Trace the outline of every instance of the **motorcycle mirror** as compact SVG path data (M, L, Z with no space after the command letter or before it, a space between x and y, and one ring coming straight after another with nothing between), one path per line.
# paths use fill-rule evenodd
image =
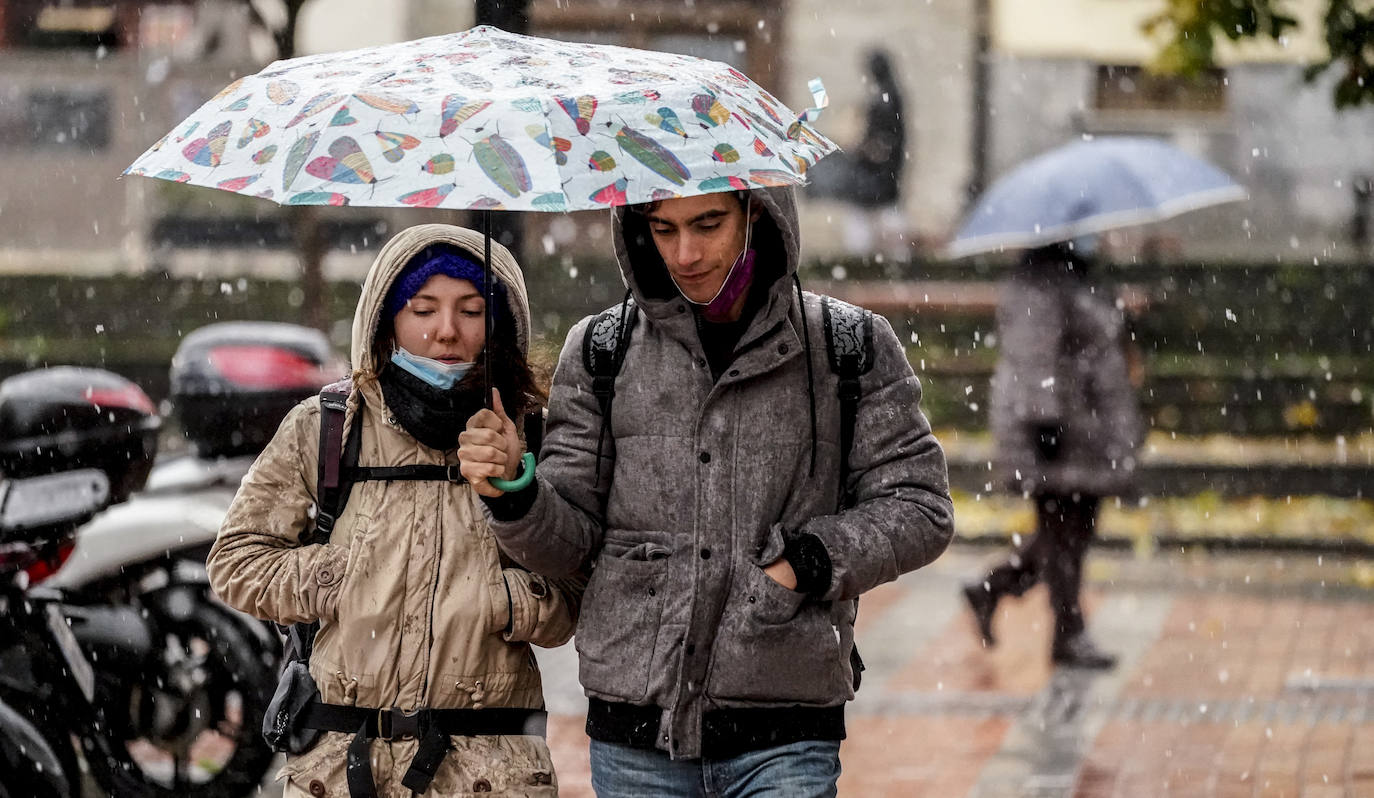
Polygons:
M98 469L78 469L61 473L18 479L0 479L0 531L9 532L25 529L79 523L100 510L109 501L110 483L105 473Z

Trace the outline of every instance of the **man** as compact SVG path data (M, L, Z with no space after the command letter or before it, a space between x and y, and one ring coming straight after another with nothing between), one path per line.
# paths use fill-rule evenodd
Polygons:
M854 694L853 622L861 593L935 560L951 539L952 521L944 455L919 407L920 386L890 325L875 316L851 447L842 452L837 377L830 371L820 297L802 292L796 280L800 231L790 189L684 197L619 210L615 226L617 256L639 321L631 330L606 421L582 356L587 319L571 330L555 375L542 458L531 486L502 495L485 478L514 476L521 450L514 426L500 411L479 413L460 437L462 472L487 500L499 544L514 558L539 574L565 574L587 564L592 568L576 635L582 683L588 696L593 785L599 796L702 795L704 782L726 796L772 788L793 796L835 795L844 705Z

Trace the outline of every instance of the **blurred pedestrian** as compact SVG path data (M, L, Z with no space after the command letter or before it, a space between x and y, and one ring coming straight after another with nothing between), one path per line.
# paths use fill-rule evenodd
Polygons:
M555 373L546 442L534 485L518 492L485 491L501 544L517 560L545 575L569 574L590 558L593 568L576 635L581 681L587 696L592 785L600 797L782 794L804 798L835 795L846 702L853 697L861 665L852 643L858 596L936 559L951 538L952 522L944 455L919 407L921 389L900 342L885 319L804 291L796 280L801 235L791 189L762 189L670 199L618 210L614 230L621 272L631 291L623 304L573 327ZM491 442L514 429L508 418L464 434L464 469L471 477L510 469L511 458L490 460ZM853 394L843 400L828 351L832 339L839 354L856 362ZM583 358L604 343L612 344L619 376L603 376ZM846 440L842 408L853 399L852 442Z
M1095 529L1100 498L1131 493L1143 427L1129 370L1123 311L1087 278L1090 262L1081 245L1059 244L1028 251L1004 288L997 314L997 336L1001 354L992 381L990 411L998 471L1008 488L1035 500L1036 532L1006 561L963 589L985 645L995 644L992 623L999 599L1007 595L1020 596L1041 580L1047 584L1054 625L1051 659L1058 665L1110 669L1116 657L1099 650L1087 634L1080 601L1083 561Z
M862 138L850 149L832 154L815 165L810 172L807 196L833 198L850 205L844 217L843 240L848 253L867 256L877 252L901 260L910 254L906 220L901 208L902 177L907 161L907 139L903 100L890 55L880 47L867 54L868 97Z
M529 314L523 278L516 262L500 244L491 245L495 304L489 309L483 291L483 236L449 225L424 225L403 230L381 249L367 276L353 321L352 383L326 388L346 394L345 409L335 410L344 439L359 430L355 461L373 475L358 475L326 543L312 542L312 517L322 526L326 514L315 507L331 453L320 396L305 401L292 410L242 483L207 562L214 591L232 607L281 624L321 622L308 665L317 695L294 722L323 734L282 768L286 796L428 794L556 795L550 751L539 733L544 718L541 679L529 645L560 646L573 632L577 588L528 573L500 552L472 486L456 479L458 438L469 418L483 408L488 383L496 389L494 403L516 417L543 402L527 362ZM484 373L482 352L490 347L491 375ZM487 340L486 312L493 313L494 334Z

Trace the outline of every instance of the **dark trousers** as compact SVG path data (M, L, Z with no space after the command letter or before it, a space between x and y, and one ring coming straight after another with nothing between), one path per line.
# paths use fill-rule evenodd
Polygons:
M1046 494L1037 497L1037 530L1006 562L990 571L985 578L987 588L995 599L1005 595L1020 596L1040 581L1045 581L1050 595L1050 604L1055 620L1055 641L1060 642L1081 634L1085 627L1080 602L1083 562L1094 532L1099 499L1095 496Z

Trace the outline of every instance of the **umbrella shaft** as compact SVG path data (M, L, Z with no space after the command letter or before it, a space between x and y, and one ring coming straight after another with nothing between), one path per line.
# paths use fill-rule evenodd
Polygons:
M492 220L490 210L484 209L482 213L482 227L484 238L483 294L485 301L485 340L483 348L483 369L485 378L484 404L488 407L492 407L491 344L494 333L494 295L492 282L491 249Z

